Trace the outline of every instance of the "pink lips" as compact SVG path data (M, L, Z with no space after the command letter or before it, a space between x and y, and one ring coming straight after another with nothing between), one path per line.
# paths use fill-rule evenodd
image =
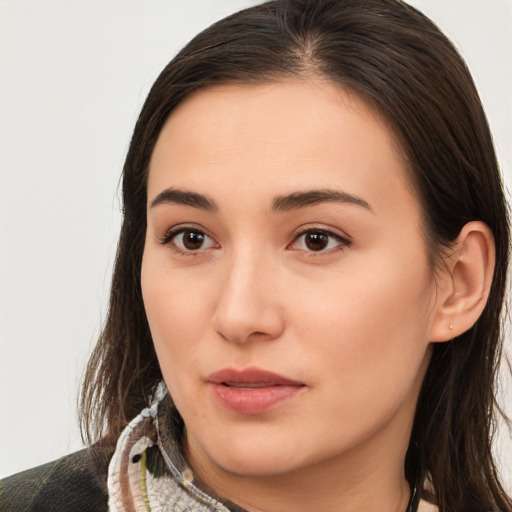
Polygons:
M207 380L217 401L224 407L236 413L250 415L255 415L265 413L285 400L292 398L304 387L303 383L283 377L277 374L256 368L248 368L241 371L227 368L210 375Z

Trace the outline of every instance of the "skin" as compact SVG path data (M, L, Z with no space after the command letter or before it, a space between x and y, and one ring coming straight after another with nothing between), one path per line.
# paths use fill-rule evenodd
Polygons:
M442 295L427 260L420 205L411 190L404 161L387 125L358 97L326 81L307 79L254 86L222 85L197 91L173 112L161 132L151 160L148 184L148 225L142 269L142 286L146 311L164 379L185 422L187 455L193 471L219 494L253 511L326 510L331 511L404 511L410 494L403 468L419 391L429 362L432 339L446 336L447 318L440 314ZM205 380L213 372L226 368L244 369L253 365L305 384L298 394L262 415L235 414L218 404ZM326 201L276 212L272 207L276 197L314 190L342 192L365 202ZM169 188L201 194L215 205L215 211L171 197L152 206L156 198ZM184 228L207 235L198 249L187 250L181 234L171 237L168 230ZM314 252L300 233L330 230L327 248Z

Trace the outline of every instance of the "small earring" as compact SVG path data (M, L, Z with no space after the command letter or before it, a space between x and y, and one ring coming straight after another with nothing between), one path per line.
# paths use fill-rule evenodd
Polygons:
M451 323L449 326L450 331L451 330L453 330L453 326Z

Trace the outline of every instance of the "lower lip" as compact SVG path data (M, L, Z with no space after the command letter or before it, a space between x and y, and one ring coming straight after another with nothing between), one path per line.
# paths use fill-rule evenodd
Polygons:
M292 398L302 390L303 386L289 385L279 385L257 388L242 388L226 386L221 384L209 384L217 401L224 407L231 411L239 414L252 415L262 414L274 408L283 402Z

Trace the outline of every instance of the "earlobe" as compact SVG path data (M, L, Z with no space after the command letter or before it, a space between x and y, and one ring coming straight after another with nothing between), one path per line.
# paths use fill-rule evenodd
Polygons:
M484 308L491 288L495 262L495 248L494 239L491 231L485 223L478 221L472 221L465 225L453 244L451 254L445 258L445 268L441 269L435 307L430 334L431 341L438 342L448 341L462 334L471 328L478 319Z

